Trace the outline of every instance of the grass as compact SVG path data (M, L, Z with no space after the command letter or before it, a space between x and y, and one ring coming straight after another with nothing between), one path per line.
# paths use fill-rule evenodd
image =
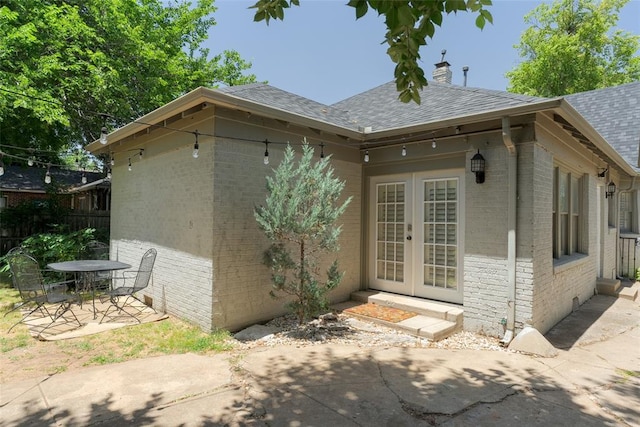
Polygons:
M54 341L40 341L32 337L24 324L17 325L9 334L8 329L22 318L19 309L4 316L20 299L18 292L9 286L6 277L0 277L0 366L4 364L3 360L12 362L24 370L43 371L37 366L39 358L46 365L44 370L48 373L64 372L72 364L84 366L101 365L160 355L190 353L202 354L223 352L233 349L229 340L230 335L227 331L221 330L210 333L206 333L196 326L171 316L166 320L116 329L93 335L68 340ZM11 367L5 367L3 376L10 376Z

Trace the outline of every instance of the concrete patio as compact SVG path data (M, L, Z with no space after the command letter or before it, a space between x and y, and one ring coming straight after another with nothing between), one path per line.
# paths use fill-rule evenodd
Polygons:
M204 425L301 426L346 426L487 425L498 426L527 425L640 426L640 307L638 302L606 296L595 296L551 331L547 336L560 350L556 358L540 358L514 352L385 347L373 348L331 344L294 348L287 346L254 349L247 352L228 353L207 357L190 354L159 357L78 370L1 386L0 416L6 426L39 425L111 425L200 426Z

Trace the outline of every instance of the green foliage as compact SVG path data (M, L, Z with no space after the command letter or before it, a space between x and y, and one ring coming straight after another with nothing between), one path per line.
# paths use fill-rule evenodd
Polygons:
M336 226L336 221L346 209L352 198L340 202L340 196L345 184L335 177L328 157L313 162L314 150L304 141L301 158L296 162L294 150L288 145L283 161L274 171L274 175L267 177L267 196L265 205L256 208L254 214L260 228L272 243L264 256L264 262L272 271L273 289L270 294L276 298L280 292L294 297L287 304L288 308L296 314L300 323L326 309L328 304L327 293L338 286L343 275L339 272L337 261L333 262L326 273L327 279L321 282L319 262L322 254L337 251L341 226Z
M22 242L21 247L31 254L40 264L40 268L44 270L47 264L54 262L66 261L80 258L82 253L85 251L87 243L96 239L96 229L88 228L79 231L68 233L46 233L38 234L28 237ZM6 255L0 258L0 272L4 272L8 271L8 265L5 261Z
M56 189L50 188L46 199L25 201L15 206L6 208L0 210L0 223L4 229L9 229L20 226L24 224L29 224L38 231L46 230L48 225L58 221L68 213L69 209L63 206L61 202L61 197ZM55 185L50 183L49 188Z
M4 0L0 5L0 122L3 140L15 145L42 150L52 150L52 153L36 152L38 162L57 162L55 152L96 140L104 123L99 113L108 113L107 127L112 128L148 112L199 86L235 85L255 81L255 76L242 74L251 64L242 60L235 51L225 51L209 59L209 51L201 47L211 26L215 25L213 0L199 0L193 5L187 1L167 2L159 0ZM6 149L8 153L26 157L25 152Z
M617 23L620 10L629 0L613 0L597 2L586 0L558 0L551 4L544 3L525 16L525 22L531 26L521 35L520 44L515 45L524 61L506 74L510 81L508 90L517 93L546 97L558 96L618 85L640 80L640 57L635 55L640 47L640 37L620 30L611 32Z
M441 26L444 14L456 13L460 11L468 11L477 14L475 25L482 30L487 22L493 23L492 14L484 7L492 5L491 0L438 0L422 1L400 0L350 0L347 6L354 7L357 19L366 15L370 9L384 16L387 29L385 40L388 46L387 53L396 66L394 76L401 101L420 103L420 90L428 84L424 72L418 63L420 59L419 49L426 44L426 39L434 36L437 26ZM292 5L299 6L299 0L259 0L251 7L256 9L254 21L264 21L268 24L271 19L284 19L284 10Z

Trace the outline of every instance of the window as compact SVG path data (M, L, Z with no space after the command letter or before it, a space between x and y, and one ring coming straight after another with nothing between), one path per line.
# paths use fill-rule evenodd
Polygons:
M636 230L636 226L633 222L634 218L634 205L635 207L634 193L630 192L622 192L618 194L619 200L619 209L620 231L628 233L634 232Z
M582 178L577 175L556 166L554 173L553 188L553 209L552 216L553 224L552 228L553 250L553 257L557 259L577 253L583 253L582 234L583 209L582 206Z

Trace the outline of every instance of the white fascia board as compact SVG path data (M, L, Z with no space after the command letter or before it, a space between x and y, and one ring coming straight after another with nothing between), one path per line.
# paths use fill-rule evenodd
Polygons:
M309 118L290 112L241 98L209 88L200 87L190 92L130 123L108 134L108 142L104 145L97 140L84 147L92 153L98 153L104 151L110 145L150 127L181 112L205 102L218 106L234 109L240 109L251 113L289 122L293 124L310 127L356 139L362 139L361 133L322 121Z

